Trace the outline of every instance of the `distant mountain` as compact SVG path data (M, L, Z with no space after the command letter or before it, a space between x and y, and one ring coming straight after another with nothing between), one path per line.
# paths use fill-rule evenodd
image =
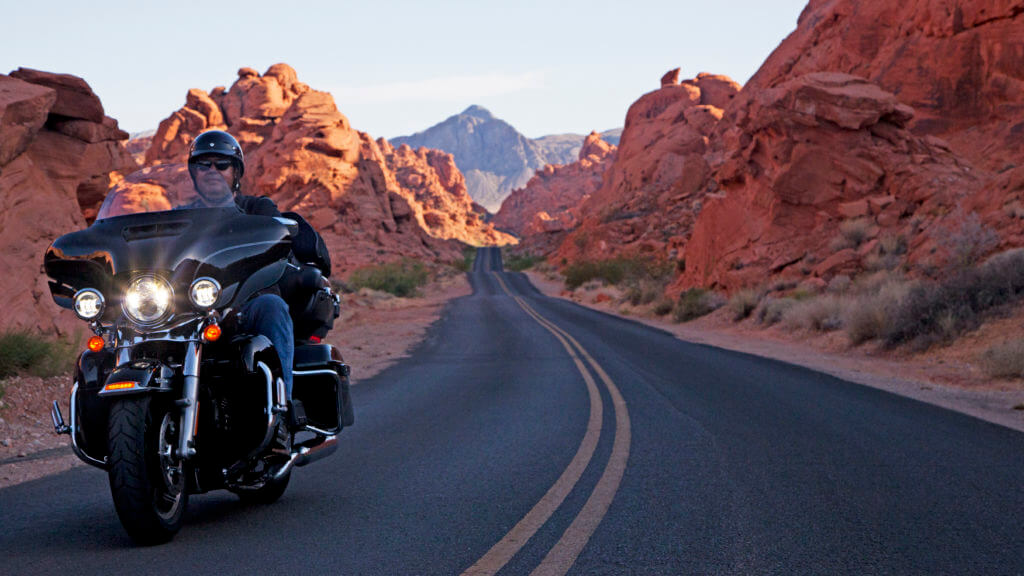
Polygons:
M442 150L453 155L457 166L464 175L470 197L490 211L495 213L512 190L525 186L536 171L549 164L566 164L576 161L585 135L567 134L548 136L536 139L527 138L506 122L493 116L487 109L474 104L461 113L450 117L442 122L416 134L390 139L395 148L405 144L413 148L425 147ZM611 130L607 141L617 143L621 130Z

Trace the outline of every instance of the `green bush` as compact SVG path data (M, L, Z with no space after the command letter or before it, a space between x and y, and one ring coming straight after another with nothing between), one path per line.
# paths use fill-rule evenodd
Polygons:
M477 248L472 246L466 246L462 252L463 258L453 263L453 267L462 272L468 272L472 270L477 252Z
M364 287L379 291L387 292L400 297L410 297L418 294L418 289L427 283L430 274L422 263L409 259L402 260L358 269L353 271L348 282L357 290Z
M1017 339L993 346L984 352L981 357L981 364L983 369L990 377L1007 378L1024 378L1024 339Z
M6 378L19 374L29 374L39 376L54 376L65 372L71 368L78 351L70 339L49 339L24 331L7 331L0 334L0 378Z
M529 253L514 253L508 255L503 264L504 269L512 271L522 271L533 267L538 262L543 260L542 257L533 255Z
M683 292L677 301L673 310L673 319L678 322L686 322L705 315L713 311L722 305L721 298L709 291L699 288L692 288Z
M632 257L618 257L613 259L601 260L585 260L571 264L564 269L566 287L573 290L592 280L601 280L608 284L617 285L625 281L638 282L643 279L664 278L670 274L672 265L645 259Z

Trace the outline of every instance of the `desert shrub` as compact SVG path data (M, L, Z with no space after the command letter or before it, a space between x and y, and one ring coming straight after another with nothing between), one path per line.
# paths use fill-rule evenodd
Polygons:
M842 327L842 300L834 295L824 295L817 297L799 300L791 307L783 313L782 320L783 324L789 329L801 328L821 332L831 331Z
M654 313L659 316L663 316L673 311L674 305L671 299L666 298L662 298L658 300L653 308Z
M832 278L828 283L825 291L832 293L845 293L852 287L852 279L847 275L843 274L839 274Z
M891 316L904 302L914 284L894 275L876 274L861 281L858 285L857 294L848 298L843 315L843 325L851 342L855 345L882 336L885 332Z
M70 369L77 354L77 350L71 339L54 339L42 337L26 331L7 331L0 334L0 378L5 378L19 374L30 374L40 376L51 376L60 374Z
M766 297L757 312L756 318L759 323L770 326L780 321L787 310L797 303L795 299L786 297L782 298Z
M617 285L627 281L631 283L636 283L646 279L665 279L666 283L671 270L672 265L640 258L624 256L605 260L585 260L571 264L565 268L565 283L568 288L573 290L591 280L599 279L608 284Z
M357 290L364 287L393 294L400 297L407 297L416 295L419 288L427 283L430 274L422 263L409 259L402 260L379 265L361 268L353 271L348 282Z
M681 293L673 309L673 319L678 322L686 322L705 315L720 307L723 303L721 296L715 294L707 290L699 288L692 288Z
M732 314L733 320L737 322L747 318L754 311L764 295L763 290L747 288L737 291L730 297L727 305L729 310Z
M451 265L457 270L463 272L468 272L472 270L478 248L471 246L465 246L462 251L462 259L456 261Z
M981 354L980 362L985 373L991 377L1006 378L1024 378L1024 339L1016 339L992 346Z
M666 284L661 282L645 279L630 284L627 289L626 293L626 297L630 304L635 306L649 304L655 301L663 295Z
M980 266L956 271L940 282L920 283L912 286L903 303L894 310L884 335L887 343L891 345L913 342L918 347L925 347L937 341L947 340L978 325L984 313L996 307L1019 299L1024 293L1024 249L1014 249L994 256Z
M848 248L856 248L866 241L870 236L871 231L874 225L870 218L856 218L858 219L846 220L839 224L839 235L834 238L830 245L833 250L837 251Z
M525 252L521 253L512 253L508 255L503 264L504 269L512 271L521 271L531 268L537 263L541 261L542 257Z
M991 228L982 223L979 215L975 212L965 215L959 210L952 216L952 224L938 228L933 236L937 243L945 249L949 255L948 266L954 270L969 268L983 256L995 248L999 242L998 234Z

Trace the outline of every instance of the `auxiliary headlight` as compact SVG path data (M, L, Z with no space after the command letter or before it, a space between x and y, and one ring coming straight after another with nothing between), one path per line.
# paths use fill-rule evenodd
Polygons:
M192 302L196 307L203 309L207 309L213 306L219 296L221 288L217 281L211 278L199 278L192 283L189 294Z
M170 285L164 280L156 276L148 275L136 278L130 284L124 295L123 309L130 318L139 324L152 324L164 318L170 310L173 295Z
M91 288L85 288L77 292L74 296L73 301L75 313L83 320L91 321L99 317L103 310L104 306L104 298L100 292Z

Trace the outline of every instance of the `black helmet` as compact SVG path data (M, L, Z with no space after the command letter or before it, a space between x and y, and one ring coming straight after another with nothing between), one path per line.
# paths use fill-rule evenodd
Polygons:
M238 191L241 179L244 173L244 157L242 149L237 140L227 132L219 130L209 130L198 135L190 145L189 156L190 173L193 173L192 164L197 157L214 154L230 158L235 165L235 180L232 185L232 190Z

